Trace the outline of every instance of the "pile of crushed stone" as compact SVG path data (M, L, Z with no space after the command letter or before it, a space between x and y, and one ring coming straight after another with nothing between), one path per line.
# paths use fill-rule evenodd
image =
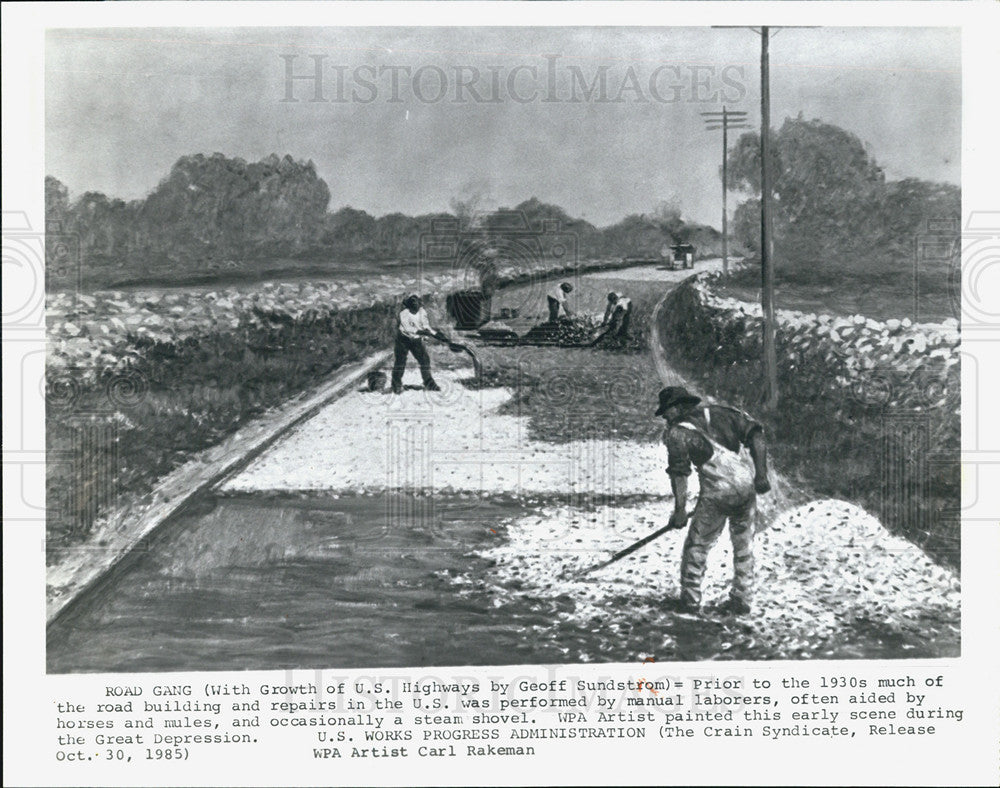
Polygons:
M727 599L732 569L732 551L725 532L710 554L704 585L704 607L697 620L723 627L722 654L738 640L742 647L764 646L770 656L823 656L840 631L868 625L909 640L932 637L958 645L960 613L960 582L953 572L933 563L918 547L889 533L875 518L849 502L822 499L787 509L755 537L756 581L754 610L749 616L734 618L713 613L711 608ZM468 592L484 583L496 606L535 599L541 603L562 599L552 627L568 624L604 630L611 640L628 635L633 621L640 618L663 633L660 649L672 647L671 621L692 617L671 612L669 601L679 596L678 575L685 530L668 532L635 553L610 566L581 577L577 574L667 523L673 503L664 501L627 508L600 507L590 511L553 506L505 524L506 540L477 553L492 566L486 579L472 573L450 579ZM579 654L571 656L584 662L595 655Z
M589 315L584 315L578 317L561 319L555 323L545 323L533 327L525 335L521 341L526 343L537 342L546 344L573 345L592 341L600 324L595 318Z

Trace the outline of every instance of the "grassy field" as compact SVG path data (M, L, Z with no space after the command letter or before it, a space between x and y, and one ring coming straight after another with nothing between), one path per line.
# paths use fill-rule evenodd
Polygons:
M385 274L392 275L416 271L421 265L420 260L368 260L356 258L327 258L315 259L263 258L265 259L206 261L185 265L167 262L160 266L146 266L138 269L110 263L100 264L89 263L83 266L81 273L81 284L83 292L115 290L194 288L204 290L223 287L236 287L271 281L293 282L305 279L319 281ZM47 283L49 287L63 290L76 283L66 280L53 280ZM447 264L425 265L427 272L442 273L451 269Z
M800 274L795 276L776 274L775 301L776 308L815 313L849 315L860 314L876 320L907 317L916 322L940 322L949 318L960 319L959 285L945 268L920 271L901 269L897 275L870 276L858 271L845 271L842 276ZM760 302L760 275L757 266L746 266L737 271L726 281L713 287L719 294L752 302Z

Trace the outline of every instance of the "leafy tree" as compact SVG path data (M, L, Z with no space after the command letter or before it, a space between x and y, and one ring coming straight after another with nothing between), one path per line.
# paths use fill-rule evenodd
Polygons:
M97 192L87 192L71 204L67 188L54 177L45 178L46 222L80 236L84 265L111 264L124 268L101 280L108 283L132 278L178 280L195 275L240 267L243 260L300 256L346 258L353 260L417 260L423 233L431 232L437 220L454 216L442 213L412 217L397 212L378 218L347 205L329 214L330 192L325 182L317 176L313 162L272 155L256 163L217 154L182 156L146 198L127 203ZM665 201L648 214L631 216L612 226L600 229L583 219L572 217L563 208L532 197L513 208L524 216L530 230L544 236L551 230L574 236L580 258L657 255L664 242L691 241L706 251L718 243L716 230L684 222L678 204ZM463 226L463 232L481 232L484 242L511 232L506 220L493 213L477 212L486 192L469 187L451 203L458 216L474 219ZM542 255L555 251L542 242Z
M306 250L319 240L330 195L326 184L317 176L312 162L297 162L288 156L280 158L273 154L262 161L249 164L242 159L226 157L218 153L211 156L198 155L182 157L173 167L170 173L143 202L138 218L147 234L143 240L150 249L171 256L196 252L210 257L228 255L292 254Z
M871 157L861 139L840 127L817 120L805 120L801 117L786 120L779 131L772 133L773 220L776 267L788 273L813 269L830 275L846 266L871 270L873 265L884 268L902 262L898 258L905 248L912 248L913 232L931 214L958 216L957 187L912 180L887 184L883 171ZM760 166L758 133L752 132L740 136L728 156L729 188L753 195L736 209L733 229L738 240L750 249L759 252Z
M961 212L961 192L959 187L951 184L930 182L914 178L909 178L887 183L885 197L879 208L877 222L881 232L880 243L898 255L912 254L914 241L924 235L949 233L951 228L956 228Z
M51 176L46 176L44 186L45 212L45 230L50 239L56 233L67 233L71 232L70 223L70 207L67 187L57 179ZM57 253L56 244L51 243L47 240L45 247L46 262L51 265L55 262Z
M688 222L683 219L676 201L661 202L651 213L627 215L623 220L600 231L600 248L605 256L628 256L658 258L663 246L689 242L695 246L699 255L717 253L721 247L721 234L713 228Z
M46 175L44 185L46 228L48 232L58 227L66 229L69 210L69 200L67 187L54 177Z
M761 210L759 197L752 197L739 204L734 212L731 224L730 231L735 239L740 243L753 255L760 256L760 214Z
M129 233L132 213L124 201L110 198L99 192L87 192L81 196L72 208L70 228L79 235L81 244L91 261L104 261L117 258L127 253L129 242Z
M394 259L411 257L419 250L419 240L421 231L419 221L412 217L397 212L379 218L375 224L376 239L375 244L376 250L380 257Z
M372 252L375 236L376 220L365 211L346 206L325 217L324 230L321 241L323 245L335 250L360 254L367 254Z

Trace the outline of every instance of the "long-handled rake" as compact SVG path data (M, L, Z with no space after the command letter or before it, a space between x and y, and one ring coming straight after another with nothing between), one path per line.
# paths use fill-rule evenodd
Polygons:
M439 341L447 345L452 352L458 353L463 352L469 355L473 364L475 374L477 379L477 383L482 381L482 365L480 360L469 346L449 340L445 335L434 334L433 337Z
M638 550L664 533L671 530L675 530L684 527L668 523L669 524L644 537L631 545L616 553L609 559L605 561L589 567L576 573L573 577L577 579L581 578L593 572L606 567L616 562Z

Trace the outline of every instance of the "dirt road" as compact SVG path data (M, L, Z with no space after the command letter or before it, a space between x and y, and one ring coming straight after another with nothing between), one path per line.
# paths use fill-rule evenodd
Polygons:
M49 668L56 671L492 664L728 658L820 658L941 656L958 654L959 581L911 545L888 534L872 516L843 501L810 501L796 506L784 480L775 485L790 495L771 496L757 541L757 610L746 619L675 615L666 602L675 595L682 533L670 532L632 556L581 581L572 574L662 525L673 505L651 403L661 381L678 382L654 346L639 352L484 349L488 386L477 388L465 357L433 350L441 392L425 393L411 367L402 396L352 391L300 426L203 502L102 596L50 634ZM598 312L609 289L628 289L648 322L659 299L684 274L645 270L583 277L575 294L580 311ZM710 557L705 596L709 606L725 598L732 559L725 536ZM533 290L504 292L509 305L532 302Z

